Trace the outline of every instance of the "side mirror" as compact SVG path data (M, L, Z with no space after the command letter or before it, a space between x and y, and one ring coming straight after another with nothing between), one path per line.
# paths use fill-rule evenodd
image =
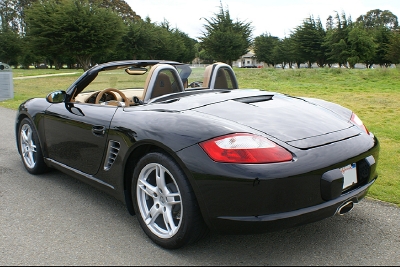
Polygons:
M56 91L47 95L46 99L49 103L58 104L56 103L61 103L65 101L67 95L65 91Z

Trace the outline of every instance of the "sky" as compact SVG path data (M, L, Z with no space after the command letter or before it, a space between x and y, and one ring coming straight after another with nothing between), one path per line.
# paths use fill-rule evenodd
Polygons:
M335 16L336 12L340 14L344 13L354 21L361 15L365 14L372 9L389 10L400 19L400 0L332 0L328 1L324 0L221 0L224 9L228 9L231 17L234 21L238 20L244 22L250 23L253 28L253 37L266 33L276 37L283 38L290 35L291 31L298 26L300 26L305 19L312 16L316 19L319 17L324 25L326 20L330 15ZM143 19L149 17L152 22L159 22L168 21L171 26L189 35L189 37L196 39L201 36L204 29L205 20L203 18L209 19L216 16L214 15L219 12L220 0L125 0L131 7L133 11Z

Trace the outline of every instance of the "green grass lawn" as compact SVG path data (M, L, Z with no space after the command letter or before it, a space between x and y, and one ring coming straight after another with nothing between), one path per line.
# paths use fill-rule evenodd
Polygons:
M367 128L377 136L381 143L381 150L378 168L379 178L369 192L369 196L384 201L390 202L400 206L400 69L365 69L361 70L341 69L304 69L286 70L269 68L263 69L241 69L235 68L234 70L237 76L240 88L255 88L297 96L315 97L340 104L354 111L363 121ZM62 73L66 76L61 76L26 79L14 79L14 99L0 102L0 106L16 109L21 102L32 97L45 97L50 91L64 90L77 78L82 74L82 70L61 70L57 71L53 69L38 70L13 70L13 77L17 78L45 74L57 74Z

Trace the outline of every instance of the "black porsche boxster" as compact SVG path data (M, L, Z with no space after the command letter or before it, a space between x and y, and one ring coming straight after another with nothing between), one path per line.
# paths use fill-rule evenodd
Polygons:
M16 135L18 150L27 171L33 174L40 174L51 168L60 170L112 195L125 203L130 214L136 214L142 228L153 241L164 248L177 248L200 239L210 230L222 233L257 233L282 229L316 221L338 214L344 214L363 198L377 178L376 170L379 151L378 140L352 111L339 105L317 99L292 97L284 94L252 89L240 89L233 70L228 64L214 63L204 70L176 62L151 60L114 61L98 65L87 71L66 90L50 93L46 99L31 99L20 105L16 120Z

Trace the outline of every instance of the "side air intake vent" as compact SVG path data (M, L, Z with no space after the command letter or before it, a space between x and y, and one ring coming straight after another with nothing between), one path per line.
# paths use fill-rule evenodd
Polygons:
M115 141L110 140L108 145L107 156L105 160L104 169L104 170L108 171L111 168L117 157L120 149L120 143Z

